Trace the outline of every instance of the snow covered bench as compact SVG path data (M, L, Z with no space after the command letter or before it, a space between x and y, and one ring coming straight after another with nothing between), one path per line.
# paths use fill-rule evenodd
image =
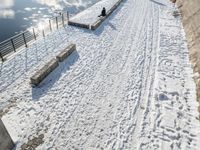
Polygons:
M57 59L54 58L51 60L44 66L35 73L31 78L31 84L36 86L39 85L40 82L44 80L43 79L49 75L59 64Z
M69 56L72 52L76 50L76 45L74 44L70 44L69 46L59 53L56 57L59 62L61 62Z
M59 65L59 62L61 62L65 59L75 50L76 50L76 46L75 44L71 44L67 47L56 56L56 58L54 58L47 63L32 76L30 80L31 80L31 84L36 86L40 84L44 79L46 77Z

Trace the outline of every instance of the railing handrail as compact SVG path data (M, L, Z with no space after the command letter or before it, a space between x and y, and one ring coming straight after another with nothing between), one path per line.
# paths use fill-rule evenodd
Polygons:
M1 42L0 43L0 47L3 49L0 49L0 57L4 62L4 57L13 51L15 52L18 49L23 46L28 47L28 43L35 39L36 40L38 36L43 35L43 37L45 36L44 32L48 32L47 33L46 35L50 33L51 32L53 27L56 29L58 29L62 24L64 27L66 21L65 21L66 19L68 23L69 18L68 17L68 12L66 13L62 12L60 15L53 17L50 18L49 21L46 22L47 24L45 28L43 29L38 29L38 30L36 33L35 30L36 28L32 27L32 32L31 30L31 26L29 31L27 28L26 30L19 33L18 34L11 37ZM67 20L66 17L64 15L65 14L67 14ZM29 33L30 33L30 35L26 34ZM42 34L39 33L42 32ZM54 21L55 18L55 23Z
M24 33L29 32L27 29L26 30L19 33L1 42L0 41L0 45L9 41L12 39L17 37ZM57 17L52 17L48 19L50 20L54 19L59 16L56 16ZM62 14L68 14L64 12L63 12ZM61 18L62 16L63 15L60 16ZM33 26L32 28L34 28ZM30 26L30 28L31 28L31 27Z
M6 43L12 39L16 38L23 34L23 33L30 32L27 30L24 31L19 33L18 34L11 37L1 42L0 45L4 44L5 43Z

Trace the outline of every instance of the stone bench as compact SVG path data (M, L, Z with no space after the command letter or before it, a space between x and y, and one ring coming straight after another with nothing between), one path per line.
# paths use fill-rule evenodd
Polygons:
M39 83L43 81L45 77L47 77L59 64L58 65L58 60L54 58L55 59L50 60L47 64L37 71L31 78L31 84L36 86L40 84Z
M90 25L86 24L83 24L71 21L68 21L68 25L79 27L83 28L90 29Z
M76 45L74 44L70 44L69 46L59 53L56 57L59 62L61 62L69 56L72 52L76 50Z
M69 56L72 52L76 50L76 46L75 44L71 44L68 46L55 57L57 58L54 58L47 63L40 69L30 78L31 82L32 85L37 86L44 80L44 78L48 76L59 64L59 62L61 62Z

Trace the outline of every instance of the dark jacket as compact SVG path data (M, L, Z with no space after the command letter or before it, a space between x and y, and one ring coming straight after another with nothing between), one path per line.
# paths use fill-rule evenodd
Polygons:
M106 16L106 9L104 7L101 13L101 16Z

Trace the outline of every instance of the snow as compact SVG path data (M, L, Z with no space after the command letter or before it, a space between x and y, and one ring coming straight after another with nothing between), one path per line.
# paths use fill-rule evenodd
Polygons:
M40 39L30 47L21 51L10 58L5 62L1 64L0 81L0 91L1 105L0 109L4 109L13 101L18 105L11 108L2 118L12 137L17 144L17 149L20 149L21 145L39 134L44 134L44 142L36 150L57 149L61 150L72 149L160 149L166 150L173 149L187 149L198 150L200 146L200 125L197 119L198 115L197 108L195 85L188 53L187 45L184 32L180 18L172 15L174 10L173 6L169 1L139 0L126 0L119 7L96 31L92 31L75 27L67 26L51 34L44 39ZM77 43L77 50L43 81L38 88L32 88L29 83L31 75L60 51L71 43ZM96 6L89 8L96 10Z

